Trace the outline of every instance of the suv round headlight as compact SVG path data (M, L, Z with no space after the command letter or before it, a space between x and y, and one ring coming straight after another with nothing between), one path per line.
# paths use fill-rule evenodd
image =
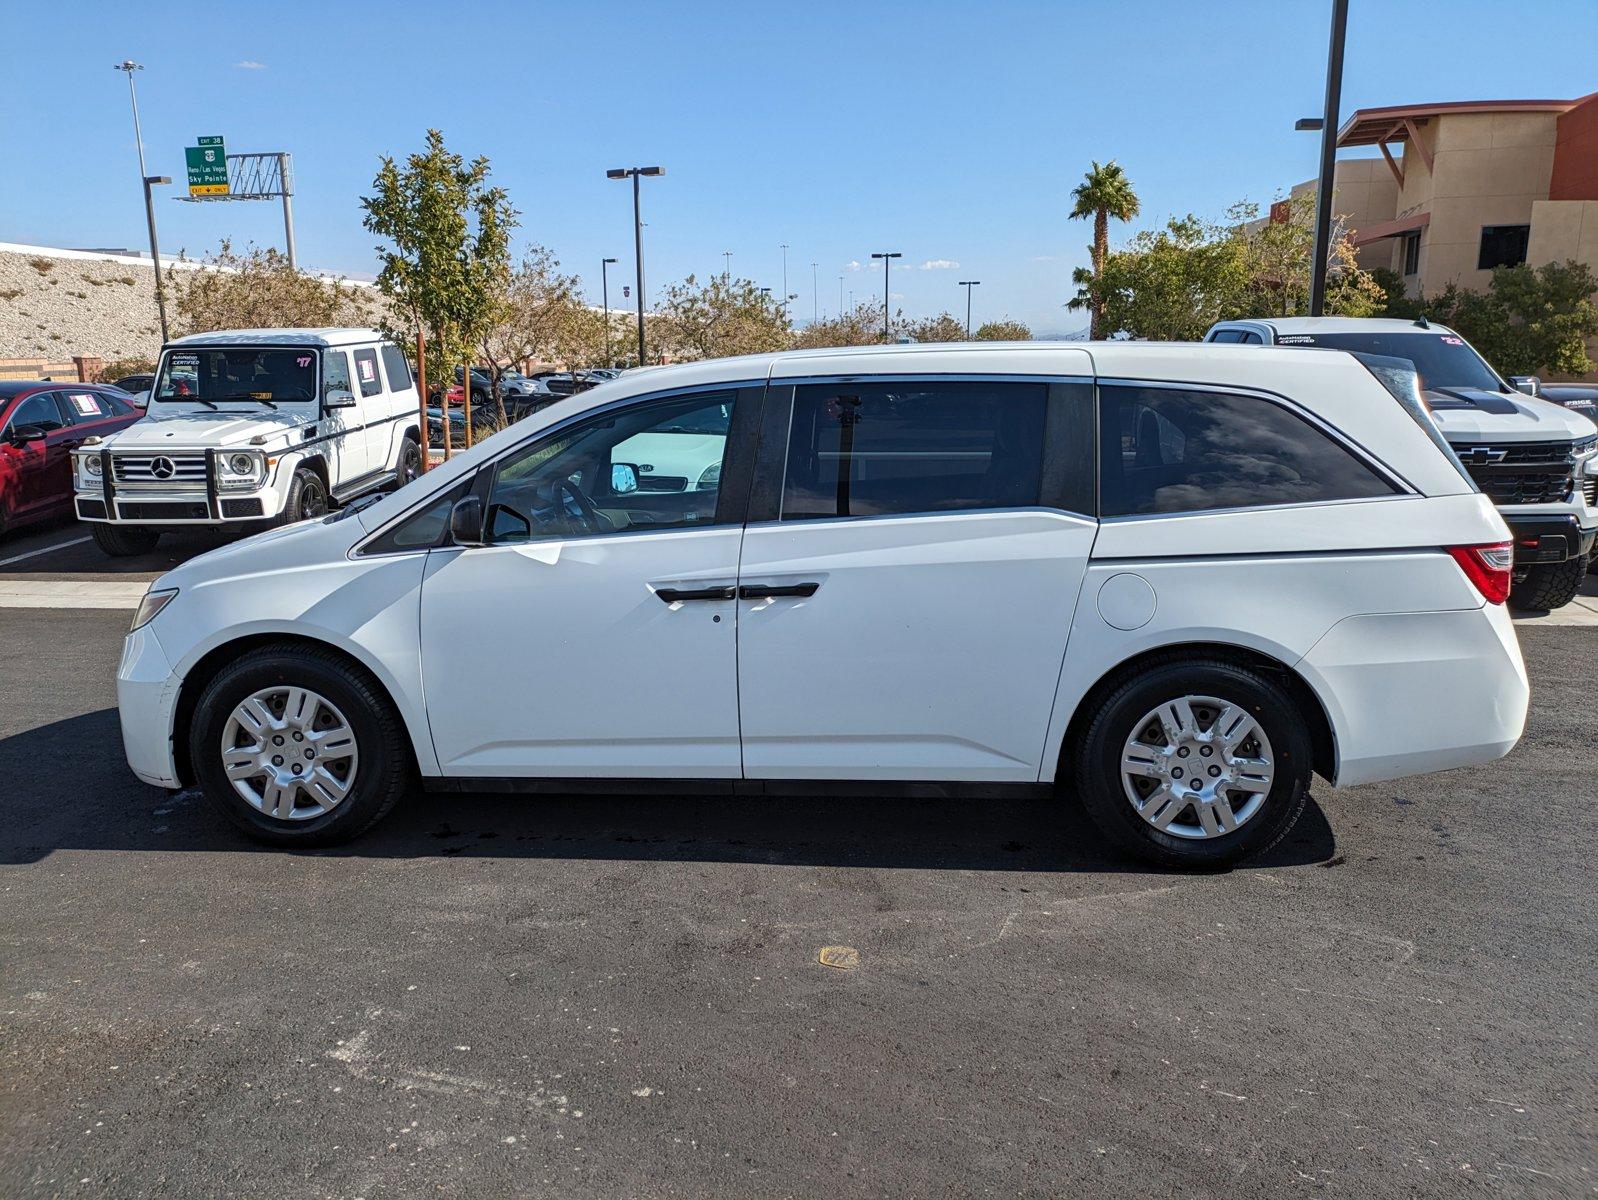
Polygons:
M235 454L229 457L229 470L238 475L250 475L254 473L254 459L249 454Z
M85 456L84 461L85 471L92 476L102 476L102 463L98 456Z

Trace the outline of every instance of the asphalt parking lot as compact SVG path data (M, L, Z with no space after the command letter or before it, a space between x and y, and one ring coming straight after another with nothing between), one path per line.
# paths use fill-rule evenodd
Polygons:
M1107 855L1069 803L812 800L417 797L367 839L333 851L287 854L245 844L192 793L172 797L133 781L122 762L111 676L128 612L75 605L0 609L0 1195L414 1196L975 1195L1579 1195L1598 1189L1594 841L1598 833L1598 634L1584 626L1520 626L1535 689L1527 739L1493 767L1335 792L1322 784L1295 834L1265 861L1210 877L1156 873ZM137 584L161 563L108 563L90 544L6 565L16 583ZM853 970L817 962L829 945L858 951Z

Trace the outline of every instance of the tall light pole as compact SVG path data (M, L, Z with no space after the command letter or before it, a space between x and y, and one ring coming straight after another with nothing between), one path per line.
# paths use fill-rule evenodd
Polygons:
M724 263L724 285L730 286L730 260L732 256L732 251L723 251Z
M608 304L608 266L617 262L615 257L603 257L602 262L602 301L604 309L604 360L607 367L612 366L610 312Z
M171 181L165 177L152 177L148 175L142 139L142 129L137 102L134 72L144 69L142 65L130 60L125 60L113 68L125 72L128 81L139 165L139 172L143 188L154 273L156 298L163 342L169 338L151 189L152 184L165 184Z
M1316 221L1309 300L1309 316L1323 315L1327 274L1335 166L1335 156L1348 6L1347 0L1333 0L1326 78L1323 122L1321 133L1320 166L1317 193Z
M819 323L819 307L817 262L813 261L812 266L813 288L812 286L813 309L813 324Z
M646 351L644 305L644 271L642 247L642 229L639 180L641 176L662 176L666 172L659 166L606 170L607 178L616 179L631 178L632 182L635 232L636 285L637 289L637 334L639 367L647 364Z
M901 252L873 252L870 257L882 260L884 265L884 343L891 341L890 320L890 294L889 285L891 265L891 260L902 257Z
M980 285L980 281L959 281L959 286L965 287L967 292L967 310L965 328L966 341L971 339L971 309L972 287Z
M841 274L838 278L839 286L839 316L842 317L844 312L844 291L845 277Z
M787 252L789 248L788 243L781 243L780 247L782 254L782 293L784 300L782 305L785 318L787 314L789 299L787 270Z

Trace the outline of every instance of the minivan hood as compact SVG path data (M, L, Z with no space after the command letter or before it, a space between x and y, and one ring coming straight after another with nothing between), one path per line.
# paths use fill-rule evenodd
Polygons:
M1474 443L1485 441L1528 442L1578 439L1598 432L1598 426L1581 414L1560 405L1518 393L1503 393L1476 389L1450 388L1426 390L1424 397L1436 425L1449 442Z
M264 409L260 413L229 411L187 410L169 414L160 412L158 403L144 417L108 440L119 450L169 450L186 448L237 447L246 445L255 437L262 436L272 441L284 438L311 423L302 414Z

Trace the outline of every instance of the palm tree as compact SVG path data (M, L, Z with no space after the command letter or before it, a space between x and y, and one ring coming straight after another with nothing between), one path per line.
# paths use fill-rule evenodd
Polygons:
M1072 219L1092 217L1094 222L1094 236L1091 251L1094 278L1100 277L1108 250L1108 221L1112 217L1119 221L1128 221L1140 212L1140 203L1123 169L1113 160L1102 165L1095 160L1081 183L1071 193L1075 205L1069 215ZM1102 320L1102 303L1096 298L1090 301L1090 337L1099 338Z

